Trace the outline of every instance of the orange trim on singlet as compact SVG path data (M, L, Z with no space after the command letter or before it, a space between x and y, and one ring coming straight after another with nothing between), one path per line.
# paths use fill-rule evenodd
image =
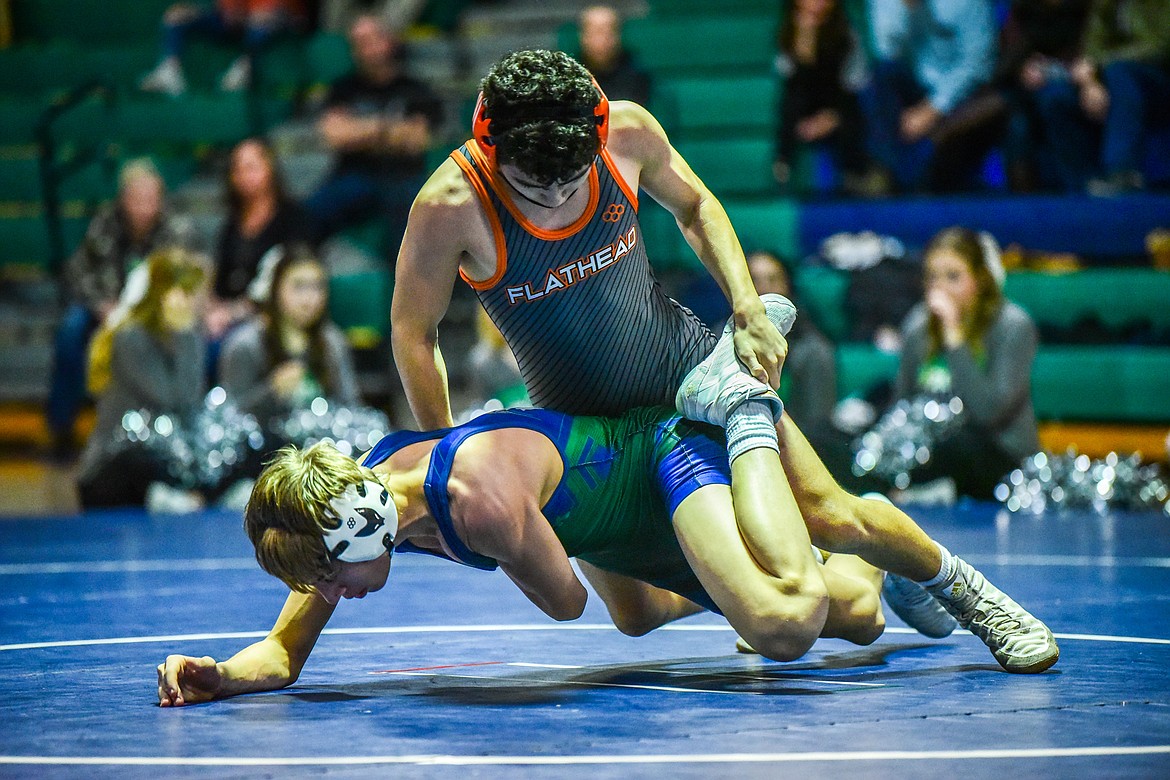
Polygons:
M507 252L504 234L500 220L482 180L473 166L459 151L455 150L449 155L462 170L466 178L476 193L490 224L496 249L496 271L489 279L481 281L472 280L461 267L458 274L468 285L477 290L486 290L498 283L505 273L507 266ZM468 142L468 148L472 147L474 143Z
M521 227L537 238L548 241L562 240L571 236L585 227L593 218L599 199L599 180L595 163L590 169L589 178L590 195L587 205L580 217L565 228L554 230L545 230L537 227L530 222L514 203L506 189L504 182L497 180L497 171L491 168L486 158L476 144L472 140L467 145L477 165L483 172L488 182L506 208Z
M601 152L601 156L608 170L620 188L630 201L636 214L639 206L638 199L635 192L633 192L621 174L615 162L607 150L603 148Z

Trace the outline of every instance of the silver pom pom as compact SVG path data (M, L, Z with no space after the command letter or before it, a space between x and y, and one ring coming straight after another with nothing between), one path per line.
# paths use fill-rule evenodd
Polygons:
M900 490L911 486L910 471L930 461L935 447L962 424L963 402L957 397L947 397L939 395L923 395L910 399L900 400L880 418L874 426L854 442L853 473L858 476L873 474L890 481Z
M1048 509L1073 508L1104 513L1113 508L1131 510L1161 509L1170 516L1170 481L1157 464L1145 464L1137 453L1124 457L1112 452L1102 459L1094 460L1071 449L1062 456L1041 452L1029 457L995 489L995 497L1011 512L1029 512L1037 515Z

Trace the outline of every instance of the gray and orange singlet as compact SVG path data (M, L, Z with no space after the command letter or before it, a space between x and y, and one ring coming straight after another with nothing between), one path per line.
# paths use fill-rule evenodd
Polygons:
M533 405L566 413L614 416L638 406L674 406L675 393L685 374L712 350L717 339L695 315L666 295L652 273L637 216L638 198L625 183L608 153L602 150L588 176L589 202L580 218L563 229L551 231L537 228L522 215L476 145L470 141L451 154L476 192L493 230L496 252L496 273L480 283L465 277L515 355Z

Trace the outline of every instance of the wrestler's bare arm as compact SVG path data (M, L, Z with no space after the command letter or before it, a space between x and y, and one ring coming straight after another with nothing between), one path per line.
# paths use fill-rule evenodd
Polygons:
M457 165L449 158L432 175L420 191L412 207L395 270L395 287L391 313L393 354L412 412L423 430L452 426L446 368L438 343L438 327L448 308L461 263L478 253L474 230L486 230L479 204Z
M225 661L219 662L208 656L199 658L181 655L169 655L157 668L160 706L180 706L247 693L283 688L296 681L320 634L335 609L317 594L291 592L275 624L265 638L242 649Z
M779 383L780 369L787 352L786 341L767 320L748 271L741 246L724 208L673 147L657 120L643 108L630 102L617 102L612 107L609 150L626 179L636 174L634 183L671 212L688 243L722 289L731 304L737 328L735 339L737 352L754 375L776 387Z
M552 443L530 431L504 430L489 431L469 438L458 450L448 485L453 523L460 537L475 551L499 561L500 567L535 605L555 620L574 620L582 614L588 594L541 508L559 482L564 469L561 459Z

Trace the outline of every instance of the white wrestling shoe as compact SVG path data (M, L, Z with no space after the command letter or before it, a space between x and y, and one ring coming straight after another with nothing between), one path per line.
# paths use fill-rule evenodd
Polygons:
M951 634L958 624L954 617L923 587L911 580L891 573L887 573L882 588L882 596L895 614L911 627L926 636L933 638L943 638Z
M784 407L775 391L751 375L739 360L734 347L734 321L729 319L719 340L709 355L686 375L676 395L676 410L688 419L725 427L729 413L746 400L755 399L767 401L773 408L773 417L778 420ZM796 309L788 299L776 294L767 294L761 297L768 318L781 334L787 334L796 318Z
M932 587L927 589L958 622L977 636L990 648L995 658L1005 670L1015 673L1041 673L1058 661L1059 649L1051 632L1045 625L984 578L980 573L964 561L955 557L956 575L953 584Z

